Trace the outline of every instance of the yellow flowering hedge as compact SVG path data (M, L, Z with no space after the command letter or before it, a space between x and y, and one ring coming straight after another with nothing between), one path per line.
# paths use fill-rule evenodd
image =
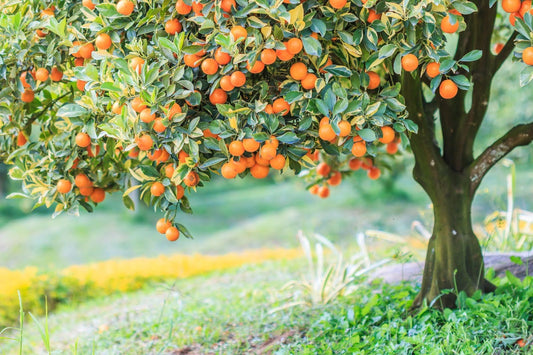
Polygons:
M267 260L289 259L301 256L301 251L294 249L263 249L251 251L214 256L202 255L176 255L168 256L162 255L155 258L147 258L143 257L124 260L112 260L84 265L71 266L57 272L39 272L37 268L31 267L15 271L0 267L0 328L12 324L18 317L19 302L17 291L21 293L24 310L39 314L44 310L44 298L46 294L49 309L54 309L60 304L76 302L96 297L109 295L118 292L124 292L137 290L143 287L148 282L160 281L176 278L183 278L217 270L222 270L246 264L256 263Z

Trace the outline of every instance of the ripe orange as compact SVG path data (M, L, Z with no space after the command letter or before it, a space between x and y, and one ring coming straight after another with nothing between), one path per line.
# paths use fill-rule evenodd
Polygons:
M77 88L81 91L85 91L85 87L87 83L87 82L80 79L78 79L76 83Z
M502 0L502 7L504 11L510 13L514 13L519 11L521 7L521 0Z
M84 66L85 60L82 58L76 58L74 61L74 65L77 67L79 67Z
M349 168L354 171L360 169L362 164L362 163L361 159L357 158L354 158L349 161Z
M330 193L330 191L328 187L326 186L320 186L317 191L317 195L321 198L325 198L329 197Z
M250 168L254 166L256 163L255 158L254 156L248 157L244 157L244 156L239 159L242 161L243 161L246 167L246 168Z
M122 104L121 106L119 101L117 101L113 103L111 110L114 114L121 114L122 112L123 105Z
M94 189L93 187L80 187L79 189L80 195L88 197L93 193ZM88 198L86 198L85 201L88 202Z
M53 67L51 71L51 75L50 76L52 80L52 81L57 82L62 80L63 76L63 72L56 67Z
M93 192L91 193L90 198L94 203L100 203L104 201L105 199L105 190L101 188L94 188Z
M222 0L220 6L223 11L230 13L232 10L232 8L234 8L237 6L235 0Z
M214 75L218 70L218 62L211 58L206 58L201 64L201 68L204 73L208 75Z
M154 121L153 125L152 127L155 132L159 133L163 133L166 129L167 127L164 125L163 120L162 118L156 118Z
M222 165L221 170L221 174L224 178L228 179L232 179L236 177L238 173L234 166L233 165L229 163L226 163Z
M203 16L202 11L205 5L198 2L193 1L192 4L192 9L196 16Z
M152 139L149 135L146 134L141 136L137 139L137 145L140 151L146 151L152 148L153 144L153 140Z
M444 17L441 22L441 28L443 32L448 33L455 33L459 28L459 22L457 19L453 25L451 22L451 20L449 15L448 15Z
M120 0L117 4L116 6L117 12L124 16L130 16L134 9L134 4L132 1L126 0Z
M183 58L185 64L190 67L195 68L199 66L200 64L199 59L200 61L201 57L196 55L197 54L185 54Z
M340 130L339 136L341 137L345 137L349 135L351 132L351 125L348 121L344 120L341 120L338 124L338 126Z
M344 7L346 5L347 1L348 0L329 0L329 5L335 9L340 9Z
M23 132L21 131L20 131L17 136L17 146L20 146L18 147L25 145L27 143L27 139Z
M387 144L386 149L387 153L392 155L397 153L398 149L398 143L394 142L391 142Z
M331 59L332 58L328 58L325 64L319 69L320 73L324 73L327 72L323 69L325 68L332 65L333 63Z
M189 154L182 150L178 153L178 159L181 164L186 163L187 159L189 156Z
M92 56L92 52L94 51L94 47L92 43L87 43L80 47L80 48L78 52L81 58L88 59L90 59Z
M224 104L227 100L227 96L226 92L222 89L220 88L216 88L209 96L209 100L213 105L220 104Z
M288 40L287 44L287 48L288 52L294 55L298 54L303 49L303 45L302 41L298 38L292 38Z
M254 152L258 150L261 144L254 139L252 138L244 138L242 144L243 142L243 147L245 151L250 152Z
M451 80L449 79L445 79L447 80L442 81L439 87L439 92L440 96L444 99L450 99L454 97L455 97L458 92L458 88L456 84Z
M495 54L499 54L503 48L504 46L504 44L500 42L498 43L496 43L493 47L493 51Z
M240 156L245 153L245 148L243 142L239 141L232 141L229 145L229 153L234 156Z
M198 173L194 172L195 171L191 171L185 176L184 181L185 185L192 187L196 186L199 182L200 181Z
M97 144L93 152L91 145L90 145L86 147L86 151L87 151L89 157L92 158L98 155L100 151L100 146L98 145Z
M322 162L317 165L316 170L317 174L321 176L326 177L330 174L331 170L330 166L326 163L324 162Z
M255 74L261 73L264 69L265 65L259 60L257 60L252 67L248 61L247 67L246 67L249 72Z
M307 71L307 67L304 63L300 62L299 62L292 64L292 65L290 69L290 75L294 80L298 80L298 81L303 79L307 76L308 72Z
M234 158L232 158L229 162L229 163L237 172L237 174L243 173L246 169L247 168L246 159L243 157L242 157L237 160Z
M262 179L267 177L269 172L269 167L264 165L256 164L250 168L250 173L254 178L258 179Z
M370 90L372 90L378 88L380 84L380 76L376 73L372 71L369 71L365 73L369 76L369 83L367 88Z
M330 123L325 123L320 126L318 131L319 135L320 138L325 141L330 141L336 138L336 135Z
M273 144L265 143L260 149L259 153L261 158L269 161L273 159L277 154L277 149Z
M134 111L138 113L142 112L143 110L147 108L147 106L145 105L140 97L136 97L131 101L131 105Z
M20 80L24 88L28 88L32 86L26 81L26 77L28 72L22 72L20 76Z
M261 60L265 65L269 65L274 63L275 62L277 58L276 51L272 49L263 49L263 51L261 53Z
M284 116L287 115L290 111L290 105L282 96L274 101L272 105L274 114L275 113L281 113L283 117Z
M381 174L380 168L373 166L368 169L367 174L370 179L375 180L379 178Z
M522 59L526 65L533 65L533 47L529 47L525 49L522 54Z
M102 33L98 35L95 41L95 43L96 47L100 50L106 50L110 48L112 44L112 42L111 38L108 34L104 33Z
M265 113L269 114L273 114L274 113L272 104L267 104L264 109Z
M158 220L156 224L156 230L161 234L165 234L168 229L172 226L171 222L163 218L162 218Z
M36 80L43 82L47 80L49 76L49 73L47 69L43 68L40 68L36 70L35 76Z
M161 182L155 181L150 188L150 191L152 195L157 197L163 195L165 191L165 187Z
M377 20L381 19L381 14L376 13L375 10L371 9L369 11L368 19L367 17L367 22L372 23Z
M232 73L230 77L231 84L235 86L236 87L242 87L246 82L246 78L245 74L240 71L236 71Z
M428 77L433 78L434 78L440 74L440 63L436 62L431 62L433 63L429 63L426 68L426 73Z
M155 113L151 113L151 109L149 108L144 108L140 113L139 117L143 122L148 123L152 122L156 117Z
M317 195L318 193L319 186L318 185L314 185L309 188L309 192L312 194Z
M62 194L65 194L71 191L72 185L70 181L66 179L60 179L57 184L57 191Z
M183 198L185 193L185 190L183 186L179 185L177 185L176 188L176 197L178 200Z
M165 237L170 241L175 241L179 239L180 232L179 231L176 227L172 226L170 227L169 227L165 233Z
M294 56L293 54L288 51L287 46L287 42L284 42L286 48L284 49L276 49L276 54L278 58L282 61L287 61L291 60Z
M417 69L418 65L419 64L418 59L415 55L411 54L407 54L401 58L401 62L402 68L406 71L411 72Z
M231 77L228 75L224 75L220 80L219 85L220 83L220 88L225 91L228 92L234 89L235 87L231 82Z
M533 10L531 9L532 5L532 1L528 0L524 1L522 1L520 10L519 11L520 16L523 18L528 11L533 15Z
M270 166L274 169L279 170L283 169L285 165L286 159L282 154L277 154L274 158L270 160Z
M35 96L34 93L34 91L30 89L25 89L23 93L21 95L21 100L26 103L29 103L33 101Z
M270 163L270 161L261 157L259 153L256 153L254 160L255 160L255 164L261 165L264 166L269 167Z
M153 153L149 152L148 151L147 156L151 161L155 161L158 160L162 153L162 150L160 149L156 149Z
M130 69L134 70L135 71L140 75L141 74L142 68L145 62L144 59L143 59L139 57L135 57L131 59L129 65Z
M37 36L41 38L43 38L47 36L47 32L42 31L44 30L38 29L36 31Z
M385 127L381 127L382 134L382 138L379 139L380 142L384 144L387 144L393 142L395 137L395 131L389 126L383 126Z
M178 19L169 19L165 24L165 32L171 35L174 35L182 31L182 26Z
M76 144L80 147L84 148L90 145L91 143L91 139L88 134L83 132L80 132L76 135L75 140Z
M338 171L337 171L332 174L332 175L327 181L329 185L334 186L336 186L340 184L342 180L342 174Z
M361 168L364 170L369 170L372 166L373 168L373 160L369 157L367 157L362 160Z
M192 10L192 6L188 5L182 0L178 0L176 3L175 8L178 14L182 15L186 15L190 13Z
M301 82L302 88L307 89L305 90L310 90L314 89L316 85L317 77L315 74L311 73L307 73L307 75L303 78Z
M180 105L174 102L168 111L167 116L169 119L170 120L177 114L178 114L182 113L182 109Z
M232 36L234 41L236 41L240 38L245 38L245 40L247 36L247 32L245 28L241 26L237 25L238 26L233 26L230 32L231 36Z
M366 145L367 144L363 141L358 141L353 144L351 151L353 155L357 157L361 157L365 155L367 150Z
M165 175L167 178L171 179L175 171L175 167L174 167L173 163L170 163L166 165L164 169Z
M92 183L90 179L85 174L81 173L75 176L75 185L80 188L85 188L92 187Z
M86 7L91 10L94 10L95 6L95 4L90 0L82 0L82 5Z
M224 52L220 46L219 48L217 48L214 54L214 58L217 63L221 65L225 65L227 64L231 61L231 57L229 53Z

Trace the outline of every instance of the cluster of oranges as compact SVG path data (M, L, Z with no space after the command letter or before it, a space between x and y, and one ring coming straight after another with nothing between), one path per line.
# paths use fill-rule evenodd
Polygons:
M501 4L504 11L509 13L509 21L513 27L515 24L517 18L522 19L527 12L533 14L532 4L531 0L523 0L525 1L517 0L502 0Z

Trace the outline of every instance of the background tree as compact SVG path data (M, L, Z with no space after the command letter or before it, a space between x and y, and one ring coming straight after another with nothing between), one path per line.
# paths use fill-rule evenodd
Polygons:
M134 208L129 194L140 188L142 200L166 213L155 227L171 241L190 233L177 220L178 211L191 212L186 194L219 174L229 179L247 175L265 179L271 170L292 170L310 179L309 190L323 198L352 171L365 167L370 178L379 179L385 156L397 153L399 143L409 144L415 156L414 178L421 184L433 202L435 217L433 236L430 242L422 288L416 303L439 298L439 306L454 306L454 293L437 298L445 288L469 293L493 288L485 279L480 246L472 231L470 209L475 190L491 166L517 146L528 144L533 138L533 124L516 126L475 158L472 146L488 105L491 79L506 58L514 52L514 60L527 63L520 78L523 86L533 78L531 1L504 0L504 10L511 13L510 22L499 14L495 0L475 3L463 0L445 1L308 0L198 1L107 2L39 1L1 4L0 27L0 158L12 165L10 177L24 181L24 192L12 196L36 198L38 205L55 206L55 213L77 212L80 205L90 212L109 192L122 191L125 206ZM508 37L498 55L491 55L492 42Z

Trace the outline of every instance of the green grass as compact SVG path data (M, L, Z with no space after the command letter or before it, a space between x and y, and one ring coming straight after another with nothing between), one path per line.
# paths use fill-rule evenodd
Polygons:
M52 351L59 354L72 354L75 346L78 354L149 354L190 352L205 354L267 353L271 351L277 354L307 354L368 353L377 351L381 354L405 354L410 353L441 354L460 353L465 354L528 353L514 343L521 337L530 343L533 339L533 280L531 276L523 285L515 279L499 281L502 287L496 294L464 299L460 309L441 312L426 308L417 313L407 311L417 290L413 284L363 286L353 294L339 298L329 306L301 307L270 313L272 309L283 304L289 292L279 290L288 280L299 279L306 265L303 260L267 262L260 265L246 266L224 273L218 273L157 285L140 292L91 301L79 307L62 309L48 318ZM39 354L44 353L44 346L34 322L25 327L24 353ZM0 345L0 354L16 354L18 348L16 342L2 341Z

